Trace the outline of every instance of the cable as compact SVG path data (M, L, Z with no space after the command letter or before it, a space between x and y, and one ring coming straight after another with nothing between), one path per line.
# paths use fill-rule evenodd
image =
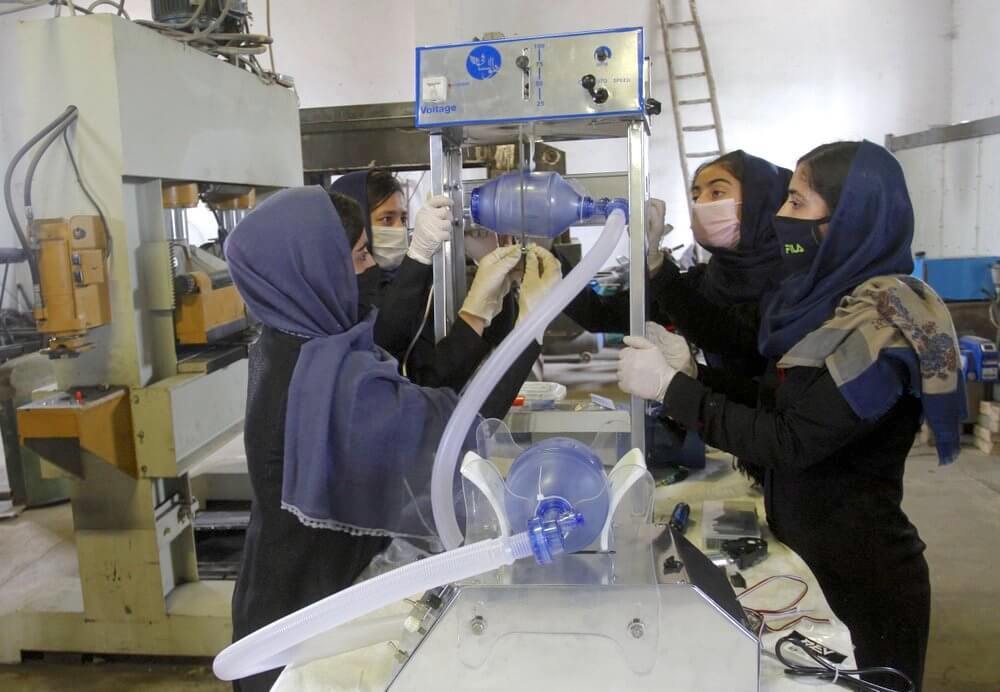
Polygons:
M737 598L739 600L770 583L779 580L787 580L797 582L803 587L801 592L793 599L791 603L783 608L777 609L751 609L756 612L762 614L778 615L787 613L796 607L808 593L809 589L808 583L800 577L793 575L774 575L763 580L749 587L738 595Z
M111 257L112 241L111 230L104 212L83 181L79 168L68 139L68 129L64 129L62 132L64 143L79 186L90 202L96 209L104 227L106 243L105 254L105 260Z
M838 682L860 692L915 692L915 684L905 673L890 667L875 667L860 669L841 669L814 652L802 647L789 636L779 639L775 646L775 656L786 667L785 674L796 677L812 677L822 681ZM896 676L905 686L902 690L892 687L887 687L859 678L863 676L877 674ZM814 666L797 663L786 658L782 649L789 645L804 653L818 665Z
M78 110L72 116L66 119L54 128L52 132L45 139L32 157L27 170L24 183L24 194L23 199L26 217L29 223L34 219L32 200L33 182L36 169L41 160L54 141L78 118Z
M417 331L407 349L401 364L401 368L403 376L408 376L407 371L407 365L409 358L427 323L431 309L433 297L433 291L431 291L428 296L424 314Z
M27 237L14 209L12 191L12 179L16 166L31 148L59 126L63 121L76 116L77 110L76 106L71 105L53 121L47 125L16 152L6 170L3 185L4 199L13 228L27 255L33 283L37 288L40 279L37 262Z
M132 19L124 9L125 0L96 0L86 8L90 13L94 12L95 8L105 5L115 7L117 11L117 16L121 16L128 20Z

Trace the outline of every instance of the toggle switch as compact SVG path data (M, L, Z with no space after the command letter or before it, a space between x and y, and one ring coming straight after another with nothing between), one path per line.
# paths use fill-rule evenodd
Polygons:
M609 96L609 92L603 87L595 89L596 85L596 77L590 73L581 78L581 85L590 95L595 103L602 104L608 100Z

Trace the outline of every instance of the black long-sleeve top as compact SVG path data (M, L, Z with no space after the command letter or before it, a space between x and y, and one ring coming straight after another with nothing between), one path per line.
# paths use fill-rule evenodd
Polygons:
M516 301L513 293L506 296L503 310L481 336L461 319L456 319L448 335L439 342L435 341L432 303L428 319L424 321L433 282L433 268L406 257L392 282L385 287L380 297L374 332L375 342L406 366L406 376L420 386L447 387L459 392L493 347L499 344L512 327L515 316ZM405 364L403 360L423 321L423 327Z
M707 299L699 289L704 275L705 265L700 265L682 273L670 261L665 261L659 271L647 280L647 319L663 325L672 325L707 354L711 362L723 369L758 376L763 373L766 361L756 351L756 327L759 317L759 304L749 303L720 306ZM587 331L625 333L629 332L629 291L623 291L611 296L600 296L588 287L579 293L563 311ZM714 325L711 329L695 326L706 309L714 312L721 308L727 310L727 317L735 323ZM562 264L564 275L573 268L564 256L557 254ZM749 349L743 347L751 341L754 345Z
M814 572L835 614L849 626L862 666L893 665L920 681L929 625L929 578L923 554L925 545L901 508L905 461L919 426L922 410L919 400L906 394L878 420L862 420L853 412L826 368L796 367L779 371L771 360L763 378L756 381L731 371L701 368L697 380L679 372L664 396L663 414L688 429L697 430L709 445L751 460L765 469L764 490L767 521L774 535L798 553ZM740 349L756 351L756 331L745 310L714 308L709 303L685 315L685 331L696 341L739 355Z

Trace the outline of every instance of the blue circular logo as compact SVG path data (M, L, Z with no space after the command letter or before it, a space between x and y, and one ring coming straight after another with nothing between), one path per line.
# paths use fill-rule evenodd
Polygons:
M467 58L466 64L467 70L471 77L478 80L490 79L500 70L502 62L501 55L495 48L489 45L482 45L476 47L471 50Z

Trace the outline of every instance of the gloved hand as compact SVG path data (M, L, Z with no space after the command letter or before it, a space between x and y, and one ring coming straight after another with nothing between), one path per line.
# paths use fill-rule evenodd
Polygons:
M520 246L515 245L499 248L483 257L479 264L476 274L460 312L481 318L487 326L501 311L504 298L510 290L511 283L507 276L518 264L521 254Z
M664 254L660 247L661 240L667 231L667 226L665 222L665 204L663 200L651 198L646 203L646 222L647 264L650 274L656 274L664 262Z
M437 195L429 198L416 215L414 230L407 252L407 256L424 265L432 265L432 258L440 249L443 242L450 240L452 228L451 203L450 198L444 195Z
M643 337L629 336L623 340L628 347L620 351L618 369L618 383L621 390L628 394L635 395L647 400L662 401L667 389L677 372L668 362L657 346Z
M484 257L494 250L499 246L497 234L490 231L474 228L465 233L464 243L465 253L467 257L477 263Z
M652 322L646 322L646 338L658 348L670 366L676 370L684 373L693 378L698 376L697 366L688 343L685 338L675 333L670 332L658 323Z
M544 248L532 244L527 253L523 277L519 293L519 305L518 324L522 321L535 309L562 278L560 262L553 254ZM544 333L544 326L541 332L536 337L536 341L541 344Z

